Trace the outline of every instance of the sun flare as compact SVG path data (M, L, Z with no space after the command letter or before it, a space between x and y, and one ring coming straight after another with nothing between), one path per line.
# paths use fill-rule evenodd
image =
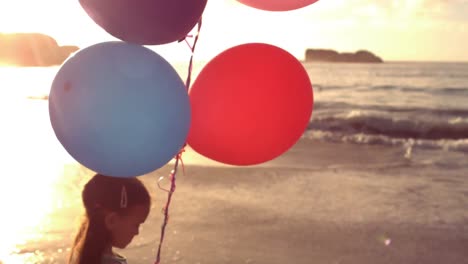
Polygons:
M36 94L46 94L54 73L53 68L43 69L23 69L15 67L0 68L0 86L2 90L2 97L0 101L0 119L2 123L0 142L0 160L2 160L2 189L0 193L0 210L2 214L2 224L0 230L0 262L7 263L24 263L20 260L12 259L21 246L28 242L40 239L47 224L47 216L57 208L65 198L56 185L63 177L64 164L72 162L56 139L50 124L48 113L47 102L42 100L30 100L25 97ZM28 78L21 77L26 71L37 72L38 79L33 81Z

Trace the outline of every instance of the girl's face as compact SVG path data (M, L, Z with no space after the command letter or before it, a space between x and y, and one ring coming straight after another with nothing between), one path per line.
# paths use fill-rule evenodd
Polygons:
M142 223L144 223L149 213L149 209L148 206L142 205L137 205L128 209L127 213L125 215L113 214L107 222L107 225L111 234L112 244L113 247L121 248L125 248L132 240L135 236L139 234L139 228Z

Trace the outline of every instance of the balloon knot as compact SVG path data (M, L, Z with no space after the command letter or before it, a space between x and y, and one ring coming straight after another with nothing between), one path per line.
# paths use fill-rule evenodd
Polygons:
M182 157L182 155L185 151L185 144L184 146L179 152L176 156L176 159L180 161L181 163L183 174L185 177L186 175L185 171L185 167Z
M195 37L191 34L186 35L184 38L178 40L177 42L179 43L183 41L186 41L187 38L190 38Z

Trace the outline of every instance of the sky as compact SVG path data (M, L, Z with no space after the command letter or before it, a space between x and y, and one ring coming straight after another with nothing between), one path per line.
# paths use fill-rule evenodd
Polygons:
M234 0L209 0L203 15L203 24L194 57L205 62L230 47L244 43L261 42L275 45L288 51L299 59L303 59L306 48L317 48L334 49L340 52L353 52L363 49L368 50L388 61L468 61L468 0L322 0L301 9L284 12L272 12L255 9ZM115 39L92 21L76 0L0 0L0 32L40 32L54 37L60 45L76 45L82 48L97 43ZM183 41L149 47L168 59L179 60L187 59L191 51Z

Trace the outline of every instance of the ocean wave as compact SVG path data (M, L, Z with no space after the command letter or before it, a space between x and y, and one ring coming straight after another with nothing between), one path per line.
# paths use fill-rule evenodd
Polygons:
M438 117L442 116L453 117L468 117L468 108L448 108L444 109L436 108L410 107L406 107L386 105L366 104L352 104L344 102L314 102L314 114L320 115L322 113L333 112L337 112L344 113L352 111L358 111L369 112L376 111L389 114L395 113L400 114L405 114L409 116L416 115L420 115Z
M327 91L338 91L342 90L357 91L355 90L364 91L369 91L373 92L380 91L386 92L387 91L395 91L403 93L421 93L439 95L459 95L468 96L468 87L464 86L450 86L430 87L426 87L394 85L377 85L371 86L363 84L339 85L328 85L316 84L312 87L318 92Z
M341 143L349 143L371 145L377 145L398 146L404 148L408 152L404 155L411 155L411 150L414 148L433 150L455 151L464 153L468 153L468 139L446 139L432 140L424 139L402 138L395 138L384 135L371 135L362 133L348 134L343 134L320 130L310 130L305 133L305 137L309 138L325 140L325 141Z
M309 130L315 130L328 131L344 135L356 134L381 135L393 138L407 138L436 140L443 139L468 139L468 109L448 109L410 108L381 105L353 105L346 103L319 102L315 104L313 115L308 127Z
M404 86L386 85L376 85L378 86L369 87L369 89L376 90L390 91L388 90L406 92L419 93L443 94L452 95L468 95L468 87L439 87L435 88L419 87Z
M468 74L464 72L456 72L450 73L438 71L434 71L416 72L403 73L395 71L396 72L390 73L386 72L380 73L376 73L375 75L380 77L393 78L431 78L438 77L446 79L453 79L468 78Z

